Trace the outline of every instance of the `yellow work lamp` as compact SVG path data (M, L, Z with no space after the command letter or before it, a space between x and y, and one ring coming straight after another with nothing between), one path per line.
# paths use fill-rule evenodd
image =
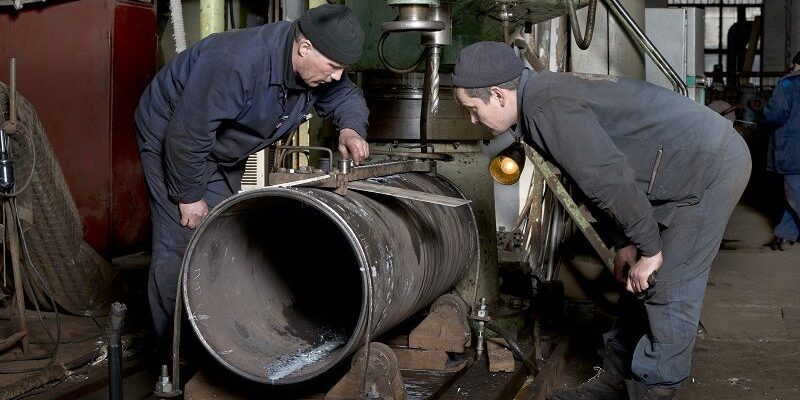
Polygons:
M510 185L516 183L519 179L525 163L525 152L523 146L520 142L514 142L503 150L489 162L489 171L493 179L497 182L506 185Z

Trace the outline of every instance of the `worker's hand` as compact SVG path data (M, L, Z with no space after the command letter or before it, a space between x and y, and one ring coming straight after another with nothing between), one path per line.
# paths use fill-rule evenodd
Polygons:
M179 206L181 218L181 225L192 229L196 229L204 219L208 213L208 208L206 202L202 199L193 203L179 203Z
M627 275L629 270L636 264L638 252L634 245L628 245L628 246L618 249L614 260L614 276L617 281L624 285L627 285Z
M626 289L635 294L640 294L649 288L648 278L657 270L661 267L663 260L662 252L660 252L651 257L642 256L629 271L628 274Z
M369 147L366 141L353 129L345 128L340 131L338 150L344 159L351 158L356 165L369 156Z

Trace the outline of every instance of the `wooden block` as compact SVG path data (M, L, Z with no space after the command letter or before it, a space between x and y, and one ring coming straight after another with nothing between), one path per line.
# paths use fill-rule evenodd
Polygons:
M489 340L486 342L487 346L487 353L489 361L489 372L515 372L515 362L512 352L494 341Z
M454 313L432 312L423 322L410 333L408 340L409 347L430 350L438 350L457 353L463 353L466 342L466 338L465 329L458 316Z
M397 358L398 363L400 370L419 370L442 371L446 369L448 358L446 352L434 350L425 350L406 348L392 348Z

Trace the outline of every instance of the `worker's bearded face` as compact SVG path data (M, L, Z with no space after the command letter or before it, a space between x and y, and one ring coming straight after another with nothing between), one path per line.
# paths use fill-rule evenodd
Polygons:
M494 135L498 135L504 133L514 125L517 121L517 113L515 92L502 89L495 87L491 87L491 97L486 102L479 98L469 96L464 88L456 88L456 97L458 101L469 113L471 122L475 124L479 123L491 130Z
M326 83L334 81L338 81L341 77L346 67L333 61L326 57L314 48L309 41L305 40L300 44L298 61L295 65L295 71L308 87L314 88Z

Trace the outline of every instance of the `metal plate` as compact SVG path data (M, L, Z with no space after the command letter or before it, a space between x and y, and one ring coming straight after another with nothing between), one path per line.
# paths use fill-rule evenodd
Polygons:
M361 191L382 194L402 198L431 203L452 207L458 207L470 203L470 200L462 199L412 190L382 185L365 181L357 181L353 182L349 182L347 187L351 190Z

